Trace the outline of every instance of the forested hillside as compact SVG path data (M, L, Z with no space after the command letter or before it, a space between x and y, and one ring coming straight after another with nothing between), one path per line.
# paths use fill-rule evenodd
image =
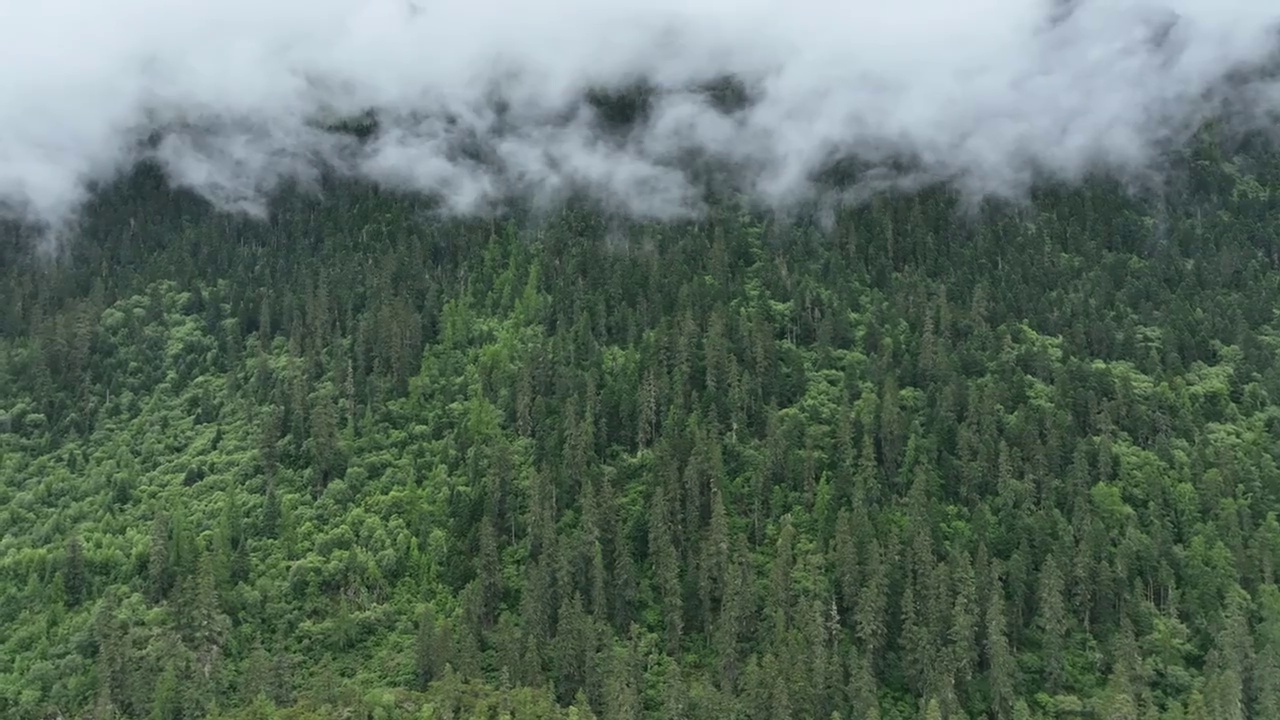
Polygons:
M96 196L77 235L51 254L11 227L0 248L0 718L469 719L575 718L933 720L972 719L1239 720L1280 718L1280 244L1275 225L1280 163L1262 148L1237 158L1206 143L1180 161L1163 197L1131 194L1107 181L1041 191L1027 203L966 207L944 188L882 196L821 222L771 216L723 198L698 222L641 225L581 206L541 216L467 222L434 216L425 201L357 185L281 196L265 222L216 212L144 171Z

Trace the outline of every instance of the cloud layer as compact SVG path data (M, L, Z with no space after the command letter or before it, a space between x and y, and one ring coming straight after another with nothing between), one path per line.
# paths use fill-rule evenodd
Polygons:
M559 0L44 0L0 3L0 213L52 224L71 217L91 190L145 159L160 163L173 183L194 189L224 207L260 212L264 197L284 179L314 180L325 169L438 196L455 212L481 212L515 194L552 201L579 190L640 216L669 218L698 208L699 168L714 164L763 201L783 203L808 196L815 176L841 157L881 171L878 182L946 179L973 193L1017 194L1039 176L1071 181L1092 170L1137 174L1231 99L1262 123L1280 104L1279 86L1256 71L1275 60L1280 7L1254 0ZM584 96L647 87L639 115L622 124ZM726 77L734 77L746 102L729 102L706 88ZM334 127L341 120L371 116L362 136Z

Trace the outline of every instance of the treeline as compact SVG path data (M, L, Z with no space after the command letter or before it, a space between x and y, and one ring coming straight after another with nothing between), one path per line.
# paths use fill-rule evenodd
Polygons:
M280 197L267 222L218 215L144 172L98 196L77 239L51 261L14 234L0 242L0 716L18 718L694 718L895 720L1068 718L1228 720L1280 718L1280 405L1280 240L1269 223L1280 164L1260 150L1236 159L1205 145L1185 159L1188 174L1158 203L1103 182L1042 192L1026 205L969 209L943 189L879 199L821 224L764 217L726 198L698 223L644 226L582 207L507 222L436 219L425 201L354 186Z

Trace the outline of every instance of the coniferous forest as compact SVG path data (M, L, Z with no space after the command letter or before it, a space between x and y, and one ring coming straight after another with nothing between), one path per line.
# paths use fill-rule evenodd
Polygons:
M521 720L534 718L816 720L1266 720L1280 718L1280 300L1280 160L1268 146L1234 147L1203 139L1177 159L1160 192L1132 191L1100 177L1073 187L1043 186L1024 201L970 204L945 187L882 195L831 214L776 215L723 196L689 222L639 223L584 203L481 220L443 217L426 200L335 180L322 193L282 192L265 220L219 212L144 169L95 195L71 238L54 247L14 225L0 239L0 717L16 719Z

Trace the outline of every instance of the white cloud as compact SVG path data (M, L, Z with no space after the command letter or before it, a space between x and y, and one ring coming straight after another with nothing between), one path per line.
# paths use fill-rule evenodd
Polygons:
M519 192L550 200L581 188L637 214L664 217L698 207L697 191L676 162L694 151L739 167L742 181L764 199L783 202L804 195L815 172L842 154L874 162L905 153L930 177L948 178L977 193L1016 193L1037 173L1070 180L1097 168L1121 174L1142 172L1163 144L1177 141L1219 106L1224 77L1272 58L1280 7L1253 0L543 0L42 0L0 3L0 205L29 219L57 221L76 211L90 183L110 179L145 157L162 163L174 183L193 188L223 206L252 210L285 177L311 178L322 164L393 186L438 194L459 213L492 208L505 193ZM642 78L664 90L645 121L623 140L605 137L580 101L588 87L622 87ZM741 79L754 93L751 106L728 115L690 89L728 73ZM371 110L379 116L381 132L364 145L322 129L325 120ZM1280 100L1275 84L1256 84L1247 96L1268 111Z

